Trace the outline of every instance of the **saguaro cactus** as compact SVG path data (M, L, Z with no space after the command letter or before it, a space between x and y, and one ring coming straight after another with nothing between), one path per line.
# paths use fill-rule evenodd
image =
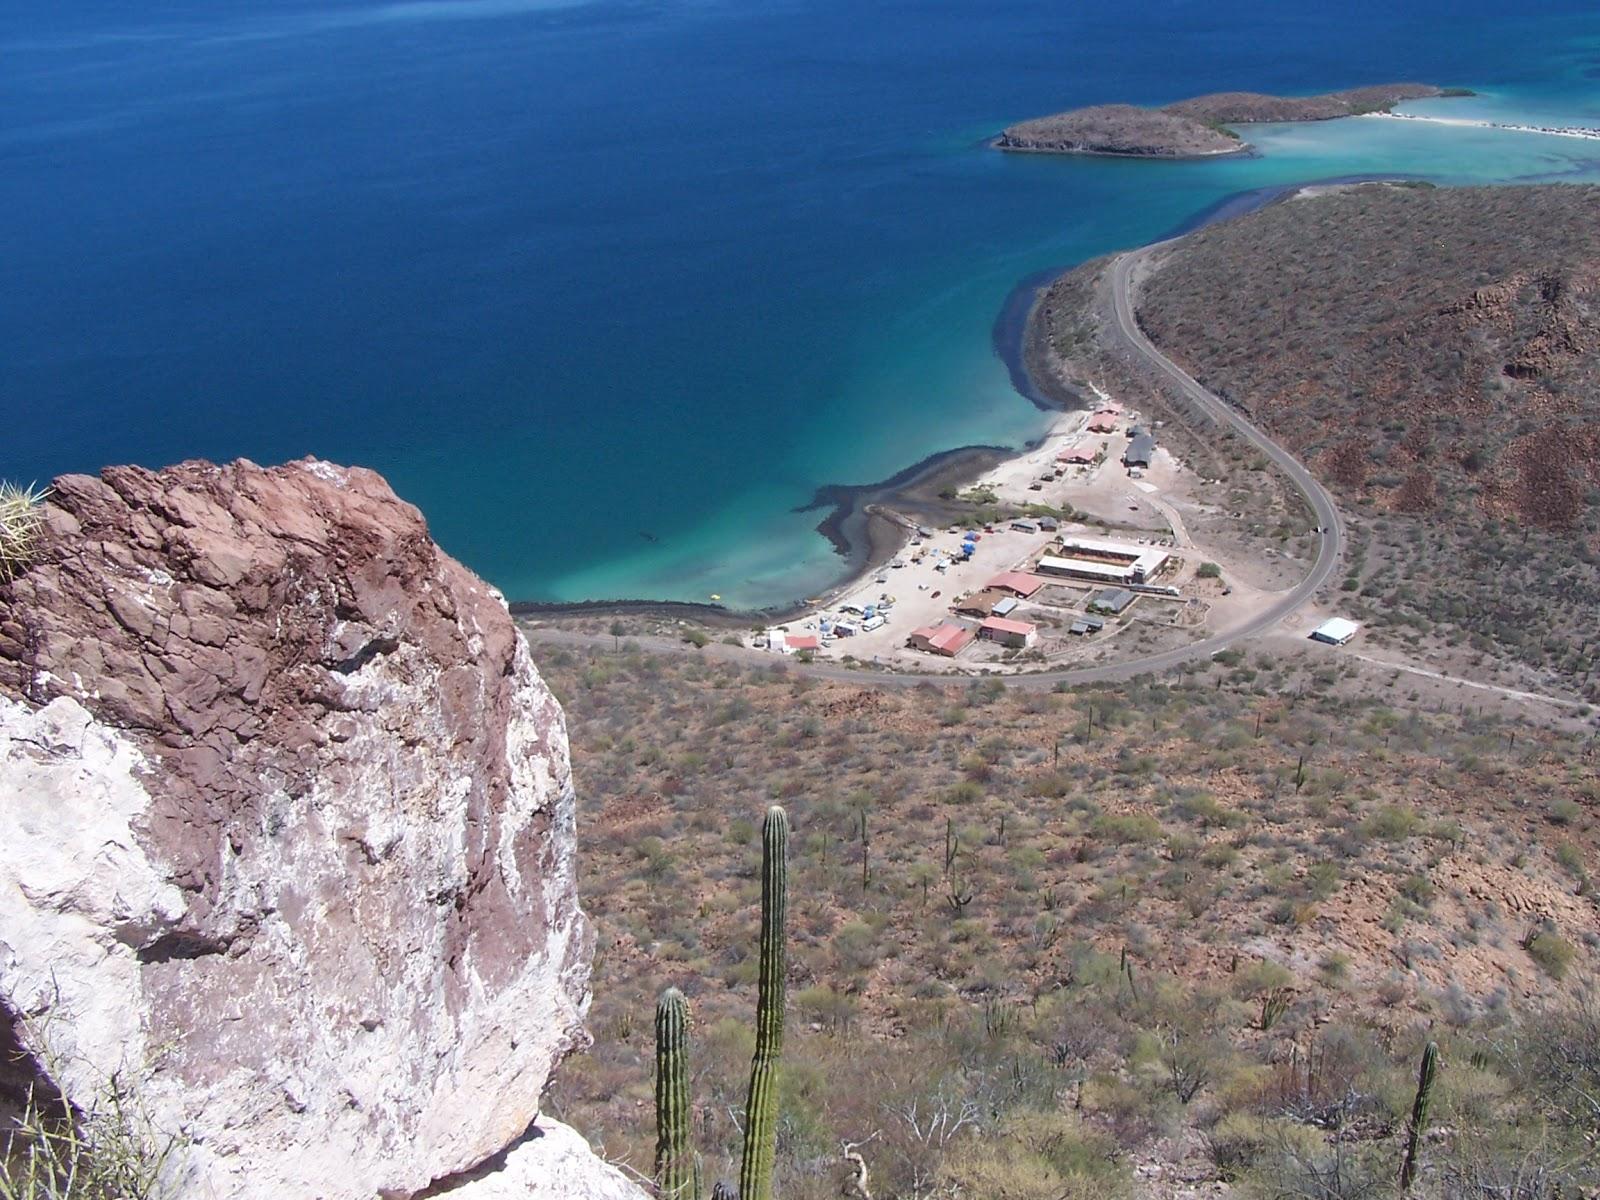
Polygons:
M782 1049L785 1001L786 947L786 855L788 819L782 806L770 807L763 826L763 874L756 1043L746 1107L743 1149L740 1174L740 1200L771 1200L777 1113L777 1072Z
M688 1082L687 1049L688 1006L679 989L667 988L658 999L655 1012L656 1071L655 1088L657 1137L655 1157L655 1179L660 1200L698 1200L690 1141L691 1114Z
M1438 1048L1436 1043L1430 1041L1424 1049L1419 1071L1418 1086L1415 1098L1408 1132L1406 1149L1400 1179L1400 1190L1406 1193L1415 1178L1419 1145L1427 1122L1428 1112L1438 1064Z

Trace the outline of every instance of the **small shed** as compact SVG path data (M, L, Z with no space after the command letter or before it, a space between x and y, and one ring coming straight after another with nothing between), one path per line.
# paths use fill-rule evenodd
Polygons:
M1360 626L1356 623L1347 619L1334 617L1324 622L1311 633L1310 638L1329 645L1343 645L1349 642L1359 630Z
M1134 601L1135 593L1123 588L1106 588L1093 593L1086 607L1092 612L1100 612L1116 615L1126 610Z

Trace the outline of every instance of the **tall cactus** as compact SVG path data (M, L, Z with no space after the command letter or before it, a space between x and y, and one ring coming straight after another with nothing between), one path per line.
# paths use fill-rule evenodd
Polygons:
M771 1200L776 1131L777 1099L777 1072L782 1049L785 1000L786 949L786 856L788 819L782 806L770 807L763 826L763 874L756 1046L749 1085L740 1176L740 1200Z
M655 1044L656 1066L655 1093L657 1137L655 1157L655 1178L658 1196L663 1200L698 1200L690 1138L691 1113L688 1081L687 1050L688 1005L682 993L674 987L669 987L658 998L655 1013Z
M1400 1189L1403 1193L1409 1190L1416 1174L1419 1145L1426 1125L1438 1063L1438 1046L1431 1040L1425 1047L1421 1061L1417 1089L1408 1132L1406 1149L1400 1179Z

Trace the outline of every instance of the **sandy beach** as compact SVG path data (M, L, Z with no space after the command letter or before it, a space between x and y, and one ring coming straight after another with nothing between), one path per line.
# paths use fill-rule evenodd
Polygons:
M1373 112L1359 115L1365 118L1414 121L1449 126L1500 130L1512 132L1600 141L1600 128L1577 126L1539 126L1466 118L1392 112Z

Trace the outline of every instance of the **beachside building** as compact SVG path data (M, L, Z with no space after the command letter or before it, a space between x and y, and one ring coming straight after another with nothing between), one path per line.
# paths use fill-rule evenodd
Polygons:
M969 595L952 606L954 611L962 615L981 619L994 615L1002 603L1014 606L1017 602L1015 597L998 589L987 588Z
M1032 623L1018 620L991 616L983 621L979 627L979 637L1013 648L1025 648L1032 645L1036 639L1037 627Z
M1147 433L1142 433L1130 442L1123 455L1124 466L1132 467L1147 468L1151 465L1156 449L1155 439Z
M787 653L798 653L803 651L818 652L821 648L821 641L817 635L786 635Z
M1359 630L1360 625L1345 618L1331 618L1320 625L1310 634L1310 639L1332 645L1343 645L1350 641Z
M1110 433L1116 431L1121 415L1121 410L1109 407L1104 407L1091 414L1086 427L1089 432L1102 433Z
M908 637L908 644L914 649L947 657L955 657L973 641L975 636L972 629L949 622L941 623L917 629Z
M989 580L984 588L999 590L1024 599L1031 597L1044 585L1046 581L1028 573L1016 571L1007 571Z
M1092 464L1098 456L1098 449L1095 445L1085 442L1081 442L1057 452L1056 461L1068 464Z
M1061 539L1059 553L1042 556L1036 569L1042 574L1109 584L1143 584L1167 562L1169 557L1166 551L1158 548L1067 535Z

